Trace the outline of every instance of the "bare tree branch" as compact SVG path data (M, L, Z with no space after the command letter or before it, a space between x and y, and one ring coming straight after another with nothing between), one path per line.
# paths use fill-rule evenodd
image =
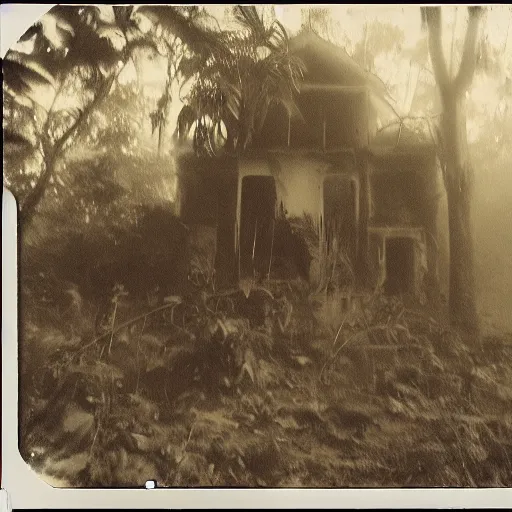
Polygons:
M463 53L459 70L454 82L455 90L459 93L465 92L472 82L476 66L476 48L479 29L479 24L484 12L484 8L477 6L472 7L468 7L469 19L465 37Z
M377 134L393 126L400 125L404 124L405 121L410 120L414 121L415 120L429 121L429 120L440 117L442 113L436 113L438 114L433 114L429 116L404 116L395 121L393 121L383 126L377 130Z
M114 82L123 68L122 66L118 71L114 72L104 81L94 99L82 110L73 123L55 143L51 149L46 151L45 166L35 186L27 197L22 206L20 213L22 223L27 223L32 217L39 202L43 196L47 186L55 171L56 166L59 160L63 155L66 144L75 134L80 132L83 128L87 119L96 109L108 95Z
M134 52L138 47L150 44L150 40L146 38L142 40L128 41L127 32L133 7L115 6L114 11L115 17L125 37L127 43L122 53L121 65L112 71L108 77L104 79L92 101L82 110L68 129L52 144L43 139L43 145L45 165L34 188L29 193L21 208L20 215L22 222L26 222L30 220L50 181L55 171L56 165L65 152L66 144L84 128L87 120L109 94L112 86L126 65L133 56ZM60 89L56 94L49 112L51 113L62 88L65 78L65 67L61 70ZM49 133L50 116L49 114L42 133Z
M424 7L424 13L428 29L428 41L429 51L436 80L442 94L444 94L449 86L449 77L442 46L442 26L441 7Z
M101 103L108 95L111 89L113 84L119 73L112 73L112 75L108 77L102 85L92 101L82 110L73 123L60 138L56 142L53 151L54 157L59 157L64 148L65 144L70 140L72 136L79 133L83 129L85 122Z
M450 59L450 63L449 72L451 78L453 75L454 60L455 46L456 32L458 13L458 7L455 7L455 13L453 25L452 30L452 39L451 44Z

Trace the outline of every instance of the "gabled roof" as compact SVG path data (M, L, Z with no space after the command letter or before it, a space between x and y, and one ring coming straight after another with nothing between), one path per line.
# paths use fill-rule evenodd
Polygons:
M365 70L349 55L345 49L325 40L313 31L309 30L302 32L290 40L290 51L302 59L306 65L305 82L308 86L318 86L318 90L328 90L331 85L334 89L340 85L340 91L345 87L364 87L368 89L370 102L372 107L382 122L386 123L392 120L398 121L395 125L378 133L372 143L372 150L378 153L386 149L394 151L407 150L416 147L432 146L433 142L420 136L407 128L399 129L399 115L385 84L379 77Z
M290 51L303 59L306 65L306 81L313 83L319 81L324 84L354 86L369 86L373 92L383 95L388 95L384 82L375 75L365 70L351 58L344 48L338 46L322 38L313 31L304 31L289 40Z
M307 30L290 39L290 51L302 59L306 67L304 81L306 85L314 84L324 87L330 85L335 86L364 87L369 89L372 107L385 118L398 118L393 99L390 95L385 84L378 76L365 70L349 55L345 49L326 40L311 30Z

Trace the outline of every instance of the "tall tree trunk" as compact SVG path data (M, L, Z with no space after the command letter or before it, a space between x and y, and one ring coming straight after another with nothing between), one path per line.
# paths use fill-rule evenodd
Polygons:
M442 47L441 7L423 7L421 16L428 26L429 40L429 51L443 108L442 124L441 126L443 158L445 166L445 183L447 194L448 206L450 265L449 292L449 308L450 320L453 325L468 333L478 334L478 324L474 270L473 238L471 220L472 186L472 170L468 152L466 121L466 94L472 82L476 65L476 49L479 26L483 11L482 7L468 7L469 18L460 66L456 76L452 77L448 70Z
M20 207L20 223L26 227L31 220L45 192L50 181L54 174L56 164L56 160L53 156L45 159L44 167L34 187Z
M457 327L471 333L478 332L478 321L476 307L476 297L474 273L474 251L471 212L473 189L473 171L469 159L467 141L465 97L457 98L448 93L444 101L444 111L442 125L446 163L446 171L445 182L447 192L450 258L449 289L449 311L451 323Z

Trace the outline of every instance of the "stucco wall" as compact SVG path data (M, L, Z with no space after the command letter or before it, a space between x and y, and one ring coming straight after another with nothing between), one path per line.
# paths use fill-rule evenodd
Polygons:
M282 203L289 216L298 217L304 214L309 214L319 221L323 211L323 181L326 175L332 174L345 173L351 176L357 177L356 169L351 154L345 154L339 158L339 166L334 163L335 157L329 161L324 158L310 155L282 152L284 153L275 153L270 157L250 158L242 159L239 163L238 207L240 206L242 181L245 176L273 176L275 180L278 205Z
M334 174L343 174L357 181L357 172L353 155L346 153L340 154L338 158L331 156L326 158L312 154L282 153L273 153L270 157L244 158L239 163L239 170L237 204L236 237L235 244L238 252L240 238L242 187L244 178L248 176L272 176L275 181L277 201L277 209L283 209L287 218L301 218L306 215L312 218L320 240L323 240L323 217L324 211L323 186L325 177ZM309 277L312 282L318 282L321 278L322 266L318 260L319 254L313 256ZM356 220L358 212L354 212ZM319 246L320 254L323 248Z
M431 290L425 290L430 299L437 301L437 291L444 291L447 278L447 224L445 194L440 171L433 151L419 150L415 153L390 155L373 157L370 164L371 204L370 226L386 227L421 228L425 234L424 238L427 276L425 277Z

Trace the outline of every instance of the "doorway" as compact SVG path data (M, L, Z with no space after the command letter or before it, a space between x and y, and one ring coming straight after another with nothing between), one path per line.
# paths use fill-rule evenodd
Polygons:
M323 189L324 213L324 222L326 241L328 249L335 249L343 251L350 261L354 261L356 253L357 228L356 217L356 193L357 195L356 183L349 176L343 175L331 175L324 178Z
M241 202L240 237L240 277L251 277L257 279L264 279L268 274L272 255L276 206L276 188L274 178L270 176L247 176L242 179Z
M386 238L386 279L384 288L387 295L398 295L414 292L414 239L405 237Z

